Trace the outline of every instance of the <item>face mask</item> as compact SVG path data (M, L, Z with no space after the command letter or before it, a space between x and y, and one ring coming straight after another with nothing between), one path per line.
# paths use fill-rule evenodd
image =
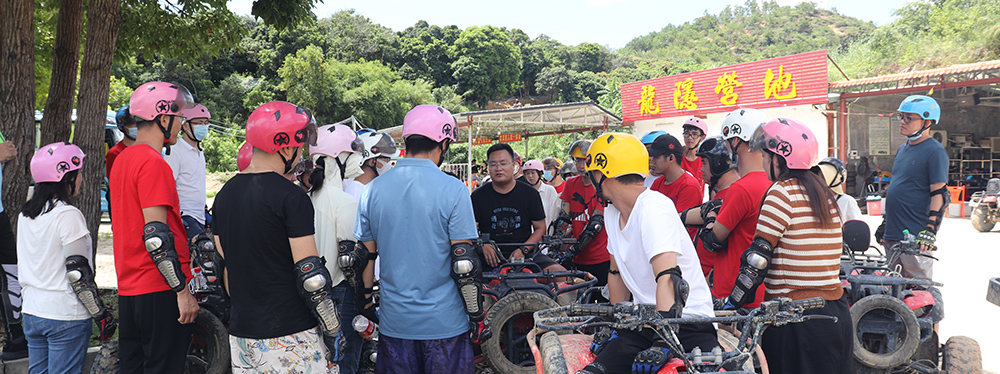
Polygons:
M203 141L206 137L208 133L209 129L209 125L192 125L192 130L194 138L198 141Z
M138 132L138 128L136 127L130 127L132 128L127 128L129 137L134 140L135 139L137 138Z
M378 175L381 175L387 172L393 168L392 164L388 161L384 161L376 159L376 168Z
M549 181L552 180L553 176L553 175L552 171L548 170L545 170L543 173L543 178L545 181Z
M516 174L518 173L519 167L516 163L513 167L513 174L517 175Z

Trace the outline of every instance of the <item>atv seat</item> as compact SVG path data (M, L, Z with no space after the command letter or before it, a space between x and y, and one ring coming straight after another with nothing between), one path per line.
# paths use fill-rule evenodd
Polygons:
M855 253L864 253L869 249L871 242L871 232L867 223L861 220L850 220L845 222L842 228L843 241L845 249Z

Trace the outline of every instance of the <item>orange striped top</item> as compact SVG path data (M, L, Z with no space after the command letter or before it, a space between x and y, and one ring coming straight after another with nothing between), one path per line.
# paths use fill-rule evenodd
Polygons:
M840 257L843 248L841 222L836 202L830 199L827 204L832 220L823 226L813 213L804 189L793 179L773 183L766 195L762 205L755 236L767 240L775 248L771 265L764 281L766 301L779 297L789 297L796 300L813 297L823 297L828 300L837 300L842 296L843 290L839 281Z

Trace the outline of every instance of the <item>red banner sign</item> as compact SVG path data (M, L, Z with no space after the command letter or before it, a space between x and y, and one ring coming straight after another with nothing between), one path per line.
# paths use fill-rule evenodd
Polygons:
M473 138L473 145L481 145L490 144L493 142L491 138L487 137L477 137Z
M521 141L522 139L522 135L520 134L500 134L499 137L499 142L503 143Z
M623 122L731 111L739 107L763 108L796 105L827 103L828 92L827 58L826 49L806 53L664 77L621 85Z

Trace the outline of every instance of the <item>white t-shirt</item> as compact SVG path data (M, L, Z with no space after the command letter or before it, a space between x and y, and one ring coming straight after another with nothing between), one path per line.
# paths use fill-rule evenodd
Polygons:
M181 138L171 149L170 155L165 155L164 158L171 168L174 176L179 199L179 204L181 215L190 216L203 225L205 224L206 186L206 164L204 153Z
M94 263L91 249L89 232L82 212L74 207L59 201L52 210L33 219L20 215L18 219L17 232L17 250L19 279L22 290L22 312L46 319L69 321L85 320L92 317L76 296L66 277L65 263L68 256L76 254L84 256L93 268ZM85 240L84 251L69 253L63 247L81 239Z
M318 254L327 259L327 267L331 275L331 284L336 285L346 279L337 263L336 259L339 255L339 242L345 240L358 241L354 236L354 226L359 202L342 189L338 182L339 178L339 168L325 168L324 185L318 192L310 195L314 209L314 224L316 228L314 236L316 243Z
M858 205L854 198L845 194L837 197L837 202L839 207L841 222L846 222L849 220L857 220L862 219L862 214Z
M604 213L608 238L608 249L619 269L620 275L633 297L634 303L649 304L656 304L656 276L650 263L653 257L662 253L671 252L677 253L677 261L684 278L689 284L691 290L682 314L686 317L715 317L710 291L702 273L699 259L689 235L680 220L672 201L663 194L648 189L639 195L624 228L620 228L619 221L620 213L613 205L608 205Z
M648 174L644 181L644 185L647 189L651 188L652 185L659 176L655 176L651 174Z
M366 185L361 183L357 181L353 178L348 178L343 180L343 190L353 197L354 197L356 201L360 202L361 195Z
M538 191L541 198L545 214L545 218L544 222L546 227L554 220L558 217L561 209L562 201L559 196L554 187L541 182Z

